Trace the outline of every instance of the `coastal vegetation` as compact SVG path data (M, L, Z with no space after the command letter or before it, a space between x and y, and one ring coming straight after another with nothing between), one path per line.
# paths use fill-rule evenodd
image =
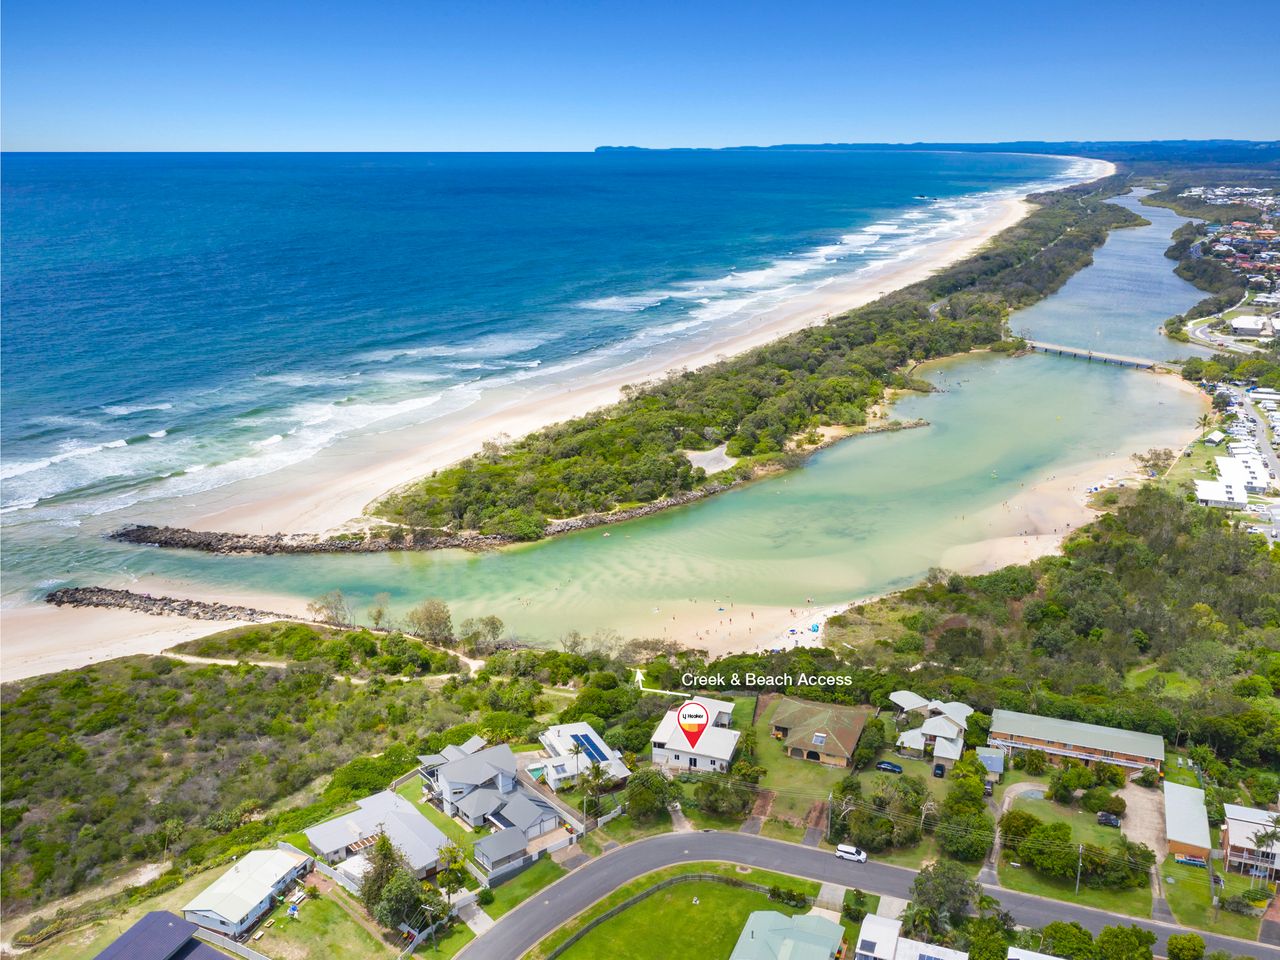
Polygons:
M860 429L888 388L913 388L908 371L911 363L1001 343L1009 311L1043 298L1089 262L1111 228L1141 223L1141 218L1105 200L1124 189L1117 178L1031 197L1038 208L977 254L921 282L813 327L696 371L679 371L657 382L628 387L620 404L547 428L508 444L489 443L475 456L393 493L373 508L375 514L429 537L469 530L527 541L543 536L548 520L609 511L659 500L794 462L821 427ZM720 447L737 463L710 477L684 453Z

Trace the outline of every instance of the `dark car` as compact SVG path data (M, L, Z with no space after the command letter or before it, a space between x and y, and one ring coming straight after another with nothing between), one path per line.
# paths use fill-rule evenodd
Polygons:
M1114 814L1104 811L1097 813L1097 823L1102 826L1113 827L1117 828L1121 826L1120 818Z
M933 770L933 776L936 778L944 778L946 774L946 768L944 764L939 763L934 765Z
M993 797L993 785L991 781L987 780L988 781L984 781L984 797Z
M900 774L904 771L901 765L888 761L881 760L875 764L875 769L883 772Z

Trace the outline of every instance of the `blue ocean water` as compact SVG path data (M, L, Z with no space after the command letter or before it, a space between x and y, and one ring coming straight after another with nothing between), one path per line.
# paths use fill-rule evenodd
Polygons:
M6 154L3 165L3 312L0 492L5 524L73 526L146 501L188 496L304 460L342 437L393 423L424 421L474 403L485 390L609 355L624 359L733 323L868 265L905 256L923 240L957 231L993 198L1059 183L1080 170L1069 160L1041 156L890 152L255 155Z

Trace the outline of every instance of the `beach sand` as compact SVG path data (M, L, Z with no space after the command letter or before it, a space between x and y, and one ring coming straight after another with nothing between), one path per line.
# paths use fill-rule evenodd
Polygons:
M758 317L681 354L655 354L590 377L491 392L466 412L427 423L351 439L335 445L302 464L201 495L154 520L200 529L251 533L322 532L352 527L370 504L385 493L472 454L487 440L515 437L616 401L624 385L644 382L676 369L693 369L771 341L920 280L975 251L1026 215L1032 206L1023 199L1012 199L992 205L964 236L924 245L902 259L881 264ZM137 653L157 653L173 645L238 625L229 621L194 621L115 610L28 605L1 610L0 675L7 681ZM1058 527L1077 526L1093 516L1077 493L1082 484L1129 471L1127 452L1114 463L1088 464L1076 476L1048 478L1016 497L1007 516L990 516L991 537L947 552L940 564L964 572L977 572L1051 552L1062 539ZM740 606L730 619L708 602L680 611L672 638L715 655L820 642L809 625L863 598L851 597L848 605L805 607ZM305 615L305 600L211 590L204 585L156 580L118 585L138 592L240 604L297 616ZM1109 176L1115 167L1099 162L1087 179ZM1153 441L1149 446L1182 446Z
M427 423L343 441L297 466L204 494L166 522L197 529L244 533L320 533L350 528L381 495L473 454L488 440L515 438L617 401L624 385L642 383L678 369L694 369L759 346L921 280L956 261L965 258L1024 217L1032 207L1023 199L1010 199L993 205L962 237L922 245L905 258L881 264L752 318L748 324L712 335L699 346L680 345L678 354L660 352L580 380L540 383L535 379L517 389L491 390L469 409Z

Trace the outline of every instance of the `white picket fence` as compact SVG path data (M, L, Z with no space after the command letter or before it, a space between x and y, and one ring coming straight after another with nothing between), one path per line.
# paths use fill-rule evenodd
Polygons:
M198 939L248 960L272 960L268 957L213 931L202 928L198 928L193 935Z

